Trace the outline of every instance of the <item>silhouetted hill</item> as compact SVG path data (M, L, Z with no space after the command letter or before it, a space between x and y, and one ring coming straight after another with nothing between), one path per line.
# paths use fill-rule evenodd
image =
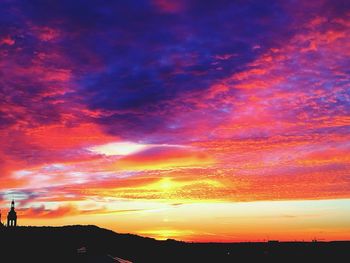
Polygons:
M64 227L32 227L0 228L1 252L1 259L11 256L14 262L96 262L100 263L109 262L118 262L114 257L125 259L135 262L241 262L271 262L297 260L316 262L314 261L334 260L338 258L348 259L350 255L350 242L326 242L306 243L302 242L276 243L188 243L173 240L161 241L128 234L118 234L112 231L92 226L66 226Z

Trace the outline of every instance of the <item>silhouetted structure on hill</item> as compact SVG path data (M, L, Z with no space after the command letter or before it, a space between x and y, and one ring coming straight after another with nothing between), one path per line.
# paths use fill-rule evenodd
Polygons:
M2 224L2 220L1 209L0 212L0 227L4 227L3 222Z
M15 209L15 203L13 199L11 203L11 208L8 214L7 219L7 226L10 227L16 227L17 225L17 215Z

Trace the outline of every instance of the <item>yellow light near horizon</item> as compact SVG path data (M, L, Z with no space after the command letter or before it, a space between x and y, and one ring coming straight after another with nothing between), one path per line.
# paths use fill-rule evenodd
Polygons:
M160 188L163 190L168 190L174 187L175 186L177 185L173 182L172 181L170 178L163 178L159 183Z
M136 200L132 201L119 199L114 201L106 200L106 211L97 211L96 214L91 213L71 214L55 217L20 218L20 225L56 225L79 224L93 224L113 230L119 233L132 233L162 239L173 238L178 240L204 242L228 242L259 241L274 239L282 241L301 240L323 239L327 241L332 240L348 240L350 235L350 223L348 219L350 215L350 199L328 200L271 201L241 202L214 202L210 200L193 201L188 203L182 202L178 205L171 205L178 201L173 199L168 205L163 200L153 201ZM78 201L74 205L79 210L87 210L87 203ZM159 183L159 187L162 183L165 188L169 187L167 180ZM174 187L170 183L170 188Z
M215 161L211 156L206 156L202 158L195 155L193 156L185 156L160 160L128 160L127 158L119 160L111 166L113 169L130 170L138 171L151 170L164 170L185 167L207 167L215 163Z
M174 238L174 239L186 236L193 234L193 232L192 231L177 229L155 229L153 230L147 230L138 232L138 234L143 235L149 236L154 238L158 240L165 240L170 238Z
M106 196L131 199L130 198L136 199L138 201L142 200L143 201L147 200L160 201L164 203L178 203L176 202L186 203L195 201L198 202L207 202L209 199L211 203L220 200L213 198L207 198L203 200L193 197L193 192L201 192L203 198L207 191L219 191L225 187L224 183L218 180L210 179L211 178L193 180L185 179L179 179L172 177L164 177L144 184L132 186L128 185L103 189L92 189L86 190L86 194L97 196Z

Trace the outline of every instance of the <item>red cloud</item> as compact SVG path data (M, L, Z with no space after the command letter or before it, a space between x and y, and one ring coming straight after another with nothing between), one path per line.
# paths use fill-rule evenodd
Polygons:
M58 218L73 215L79 214L79 211L73 206L61 206L56 209L46 209L44 205L43 205L39 207L33 207L25 209L17 209L18 211L19 216L25 218Z

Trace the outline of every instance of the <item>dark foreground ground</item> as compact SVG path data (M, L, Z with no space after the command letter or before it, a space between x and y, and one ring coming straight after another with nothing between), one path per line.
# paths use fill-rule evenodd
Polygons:
M113 262L124 262L113 258L119 258L133 262L289 262L293 261L298 262L336 262L340 259L347 261L350 257L350 242L319 242L307 243L303 242L267 243L187 243L170 240L166 241L158 241L133 235L120 234L93 226L67 226L65 227L19 227L12 229L0 228L0 262L94 262L98 263Z

